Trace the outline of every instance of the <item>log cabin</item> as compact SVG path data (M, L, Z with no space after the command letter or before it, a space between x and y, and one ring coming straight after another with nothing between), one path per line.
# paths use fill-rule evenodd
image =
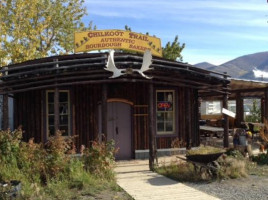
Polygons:
M49 137L54 135L56 130L61 130L64 136L77 135L76 146L89 145L91 141L97 139L103 134L108 140L114 139L119 148L118 159L130 159L137 158L137 152L150 149L150 154L154 154L157 149L170 149L173 140L178 139L182 145L188 148L200 145L199 130L199 97L201 93L211 93L221 95L227 103L227 87L229 83L226 74L222 74L197 68L189 64L156 57L152 58L151 69L143 73L148 77L146 78L135 71L140 70L143 63L143 55L128 53L116 52L114 56L114 64L126 72L119 77L111 79L112 72L105 70L108 61L109 53L86 53L48 57L24 62L17 64L12 64L2 68L1 73L0 92L4 97L3 116L3 127L8 129L8 105L6 99L9 97L13 98L14 116L14 127L21 125L24 131L24 141L34 137L36 142L46 142Z

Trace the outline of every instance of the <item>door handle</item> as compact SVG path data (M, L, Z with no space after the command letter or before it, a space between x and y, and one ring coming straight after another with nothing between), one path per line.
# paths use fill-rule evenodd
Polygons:
M118 129L118 127L115 128L116 134L117 136L119 134Z

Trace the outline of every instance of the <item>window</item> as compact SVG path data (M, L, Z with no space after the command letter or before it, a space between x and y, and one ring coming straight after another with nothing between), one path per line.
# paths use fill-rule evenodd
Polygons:
M175 132L175 106L174 102L175 102L174 96L175 98L175 91L173 90L157 90L156 93L156 102L157 128L157 134L174 134Z
M228 103L228 110L232 111L232 112L236 113L236 101L234 100L229 100Z
M247 122L260 122L261 120L261 99L253 98L249 99L245 99L243 100L244 112L244 120Z
M202 101L201 104L201 115L212 115L221 114L221 110L222 106L221 103L222 105L221 101Z
M69 91L65 90L60 90L59 93L59 128L62 133L63 136L67 136L70 135L70 110L69 99L70 99L69 95ZM54 135L54 117L55 119L54 112L54 91L47 91L46 96L47 102L46 106L47 114L47 119L46 117L47 123L47 128L48 136L50 136Z

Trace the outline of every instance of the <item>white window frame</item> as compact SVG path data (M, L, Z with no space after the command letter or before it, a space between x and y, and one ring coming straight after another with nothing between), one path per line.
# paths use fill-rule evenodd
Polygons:
M68 90L59 90L59 95L62 91L63 92L67 93L68 102L64 102L67 103L67 108L68 106L67 111L69 112L63 114L59 113L59 118L62 115L67 115L68 117L68 126L67 124L68 129L68 133L65 135L64 133L64 136L70 136L71 134L71 120L70 103L70 91ZM55 133L51 134L53 135L49 134L49 116L53 116L55 114L49 114L49 106L48 97L48 93L53 93L53 95L55 91L53 90L46 90L46 128L47 126L46 131L47 137L53 136L54 134ZM54 106L54 101L53 104ZM61 103L60 101L59 104Z
M159 89L161 90L156 90L156 122L156 131L157 135L171 135L176 133L176 125L175 120L176 106L175 101L176 103L175 94L176 94L175 90L169 89ZM166 111L168 110L160 111L158 109L158 102L159 104L157 97L158 97L158 93L162 93L160 92L165 93L172 93L173 98L172 99L172 111ZM164 131L158 131L158 121L157 117L158 113L172 113L172 126L173 130L171 131L166 131L166 119L164 119Z

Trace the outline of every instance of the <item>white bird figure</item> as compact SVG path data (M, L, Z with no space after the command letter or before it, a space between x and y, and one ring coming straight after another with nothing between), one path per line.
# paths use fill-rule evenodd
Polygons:
M135 71L142 75L144 77L148 79L149 79L153 78L151 77L146 76L143 72L153 69L148 67L152 64L152 56L151 51L147 49L144 53L142 66L141 69L137 70L139 69L133 69L133 71Z
M109 78L115 78L120 76L126 73L122 73L122 71L126 70L124 69L119 69L115 66L114 59L114 50L110 50L107 65L106 63L106 68L103 68L108 71L113 72L113 75Z
M113 75L109 78L115 78L125 74L131 74L135 71L142 75L144 77L148 79L149 79L153 78L151 77L146 76L143 72L153 69L148 67L152 64L152 55L150 50L146 50L143 57L143 61L141 69L134 69L130 68L126 69L119 69L115 66L114 59L114 50L110 50L108 59L105 70L112 72L113 72Z

